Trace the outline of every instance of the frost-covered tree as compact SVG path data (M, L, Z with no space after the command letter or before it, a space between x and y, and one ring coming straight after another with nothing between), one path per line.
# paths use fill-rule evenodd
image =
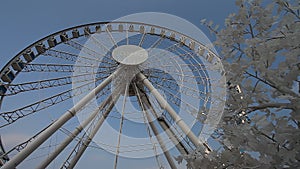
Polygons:
M227 107L224 114L223 121L216 132L212 137L221 144L221 149L216 149L202 158L197 151L190 155L184 157L188 162L188 168L300 168L300 13L300 1L275 0L269 3L264 1L256 0L249 1L237 0L236 3L239 9L237 13L229 15L225 21L225 28L221 30L216 30L212 22L207 22L203 19L203 24L207 26L216 36L216 40L215 44L220 50L227 73L229 95L227 102Z

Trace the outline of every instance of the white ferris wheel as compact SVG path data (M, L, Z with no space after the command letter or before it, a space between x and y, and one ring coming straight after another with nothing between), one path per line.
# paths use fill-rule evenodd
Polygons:
M72 168L89 164L101 168L133 168L140 159L146 159L145 168L148 163L156 168L180 168L174 157L187 155L197 148L205 155L211 150L208 139L210 133L215 124L209 124L221 114L216 113L222 105L218 98L220 79L224 74L220 59L214 52L204 45L192 38L179 32L163 27L150 24L134 22L100 22L77 26L60 31L45 37L30 45L15 56L4 66L0 73L0 95L1 99L0 120L0 132L2 139L0 158L0 169L25 168Z

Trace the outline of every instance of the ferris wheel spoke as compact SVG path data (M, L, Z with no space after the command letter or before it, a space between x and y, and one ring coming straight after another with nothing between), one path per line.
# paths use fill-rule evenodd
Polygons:
M160 63L160 67L162 67L164 71L168 72L172 72L172 75L175 75L185 77L189 77L190 79L194 78L206 79L210 79L207 77L202 77L199 70L202 69L203 65L197 64L198 69L193 69L189 67L189 64L184 63L180 63L177 61L178 57L185 55L185 52L184 54L180 54L176 55L176 54L173 55L168 57L168 60L162 60L161 57L157 57L153 58L158 63ZM161 52L162 55L160 56L163 56L163 54L168 54L164 52ZM177 69L174 69L174 64L176 64L175 68ZM172 64L169 63L171 62ZM193 75L190 74L192 73Z
M161 43L164 39L164 37L163 36L159 36L159 38L151 45L150 50L151 50L155 48L161 44Z
M181 104L185 105L186 109L185 111L188 111L185 113L188 113L194 117L197 118L197 116L196 116L198 112L197 113L198 109L191 104L187 102L182 100L180 97L173 93L168 90L164 90L165 94L169 96L167 100L174 104L175 105L179 108L180 108Z
M94 84L93 86L94 81L92 81L74 88L50 97L42 100L23 107L15 110L14 111L4 112L0 113L0 115L6 122L6 123L0 126L0 128L1 128L8 125L13 123L20 119L29 115L40 111L47 108L55 105L62 102L86 92L91 90L92 88L93 90Z
M166 91L171 94L173 95L175 94L170 91L178 86L178 92L179 92L187 96L193 97L194 98L199 99L205 102L207 102L209 98L207 97L208 93L190 87L182 84L178 84L173 81L163 81L163 82L151 79L152 78L148 78L162 90ZM205 97L203 96L204 94L205 96ZM167 89L169 90L164 90Z
M172 75L185 76L189 76L182 73L196 73L199 74L199 70L197 69L191 69L189 66L189 64L182 63L178 63L176 60L179 58L177 57L183 58L180 56L186 55L186 53L182 54L181 54L170 56L169 55L168 60L162 60L163 57L160 56L156 57L152 57L152 59L151 60L156 63L159 63L159 67L166 72L172 72ZM207 77L198 76L194 78L206 79L210 79ZM172 61L176 62L176 68L174 71L174 64L170 64L170 61ZM147 65L145 65L141 66L145 69L147 69ZM204 66L202 65L198 65L197 63L197 67L202 67ZM164 52L160 52L163 54L164 54ZM177 73L177 72L181 72L181 73ZM193 77L192 75L191 78ZM166 52L165 54L167 54ZM202 69L204 68L200 68ZM179 69L181 70L178 70Z
M113 64L117 64L111 57L111 51L100 41L93 35L91 34L86 35L89 37L90 37L92 43L94 43L97 47L98 48L102 50L107 52L106 54L101 56L103 59L101 62L102 63Z
M200 89L195 89L187 85L185 85L185 83L178 84L175 80L186 82L186 83L191 81L186 80L182 80L182 78L174 79L167 77L164 76L164 77L157 75L150 74L148 75L147 73L147 76L150 80L151 81L156 84L163 88L164 87L171 89L177 88L177 86L179 90L183 92L183 94L188 95L186 96L191 96L195 98L203 100L203 98L198 95L207 95L207 92L199 90ZM206 100L205 98L204 102ZM191 84L193 84L192 82Z
M176 79L176 80L181 81L182 83L182 81L191 83L192 84L199 84L199 82L194 79L201 79L206 81L209 80L205 77L194 75L196 76L188 75L183 75L179 73L173 72L172 71L173 78L175 75ZM149 72L149 76L156 77L154 78L159 78L159 76L155 76L155 73L154 75L150 73ZM162 73L164 72L160 72L155 70L150 70L154 72L156 71L156 72L161 74ZM167 80L169 80L168 77L164 77L166 76L162 77ZM172 79L173 81L175 80L173 79ZM196 82L193 82L194 81Z
M203 75L201 72L205 72L205 67L207 71L208 70L205 65L200 63L199 59L195 58L195 56L193 55L185 49L179 46L176 46L183 51L188 54L188 58L191 58L186 61L187 62L191 65L195 65L196 69L191 70L194 72L194 71L197 72L198 75L199 76L194 78L202 78ZM204 77L203 78L206 78L207 80L211 80L210 79L206 73L204 73ZM180 55L182 53L180 53L176 50L173 52L176 53ZM193 64L192 61L196 63L197 64Z
M167 100L175 105L179 108L183 105L184 105L186 113L190 114L192 116L196 119L200 121L205 119L202 118L207 116L205 109L199 111L195 106L188 102L183 100L177 95L173 93L172 92L172 88L171 88L164 86L159 85L161 84L153 83L157 85L159 89L163 89L163 90L168 97L168 99ZM197 99L200 99L204 101L204 106L207 104L208 100L207 98L197 97ZM189 92L186 93L190 93L192 94L187 94L185 95L189 96L193 97L193 92L189 91ZM185 93L187 92L185 92L181 90L181 93ZM198 117L202 117L201 119Z
M156 74L151 74L151 72L156 72L154 71L148 72L146 71L144 72L147 77L153 81L157 83L159 83L163 85L166 84L167 86L171 86L176 87L176 86L180 87L181 86L189 88L192 88L187 85L198 85L203 83L195 82L194 82L190 79L185 78L183 77L177 76L175 77L177 78L173 79L174 76L170 77L166 76L162 76L160 71ZM182 82L178 84L176 81ZM202 92L204 91L199 91L203 94L206 94ZM196 89L191 89L194 90Z
M201 78L203 81L206 77L206 80L211 80L206 73L204 73L204 76L202 72L206 72L203 70L208 70L204 64L201 64L200 60L199 62L199 57L198 59L193 55L185 49L183 49L183 48L179 46L178 48L179 48L185 52L183 53L187 53L188 54L188 58L191 58L187 60L186 59L187 65L187 66L190 65L194 65L195 67L196 68L192 70L189 68L187 69L192 71L190 72L195 72L198 74L194 77L197 78ZM182 53L180 53L176 50L173 52L176 53L180 55ZM195 64L191 63L193 62L197 63ZM205 77L202 77L203 76Z
M178 42L174 44L172 44L168 46L162 50L158 50L160 51L158 53L156 49L155 52L155 53L150 52L155 48L149 48L148 53L149 51L150 56L147 62L150 62L159 64L159 67L166 72L168 72L168 71L164 65L164 64L168 63L168 65L170 61L170 57L165 57L166 56L168 55L168 50L172 50L173 49L174 51L174 47L176 50L176 46L178 46L181 44ZM145 69L146 69L148 68L148 64L140 66ZM162 63L163 59L163 58L166 58L164 63L163 61ZM173 66L174 68L174 65Z
M107 32L109 36L111 41L116 49L117 46L118 48L118 46L113 36L112 35L111 30L112 32L112 26L111 25L107 25L107 27L105 31Z
M143 45L145 38L146 34L144 32L143 34L138 45L139 46L141 47Z
M66 44L73 48L78 50L79 51L83 52L89 55L99 62L108 64L109 65L113 65L116 63L113 60L107 57L106 56L107 60L102 60L98 59L100 55L100 57L105 57L105 54L101 54L77 42L72 40L70 40L64 43Z
M65 60L69 60L70 61L82 63L86 65L95 65L95 60L98 64L99 63L101 62L97 59L91 58L84 56L82 56L77 54L69 53L71 52L62 51L54 49L50 49L46 51L43 55L48 56L50 56L63 59Z
M171 70L168 66L164 65L165 69L161 70L155 69L150 69L143 71L148 75L146 76L153 77L158 79L167 80L175 80L170 77L164 75L167 75L165 71L168 70L168 72L172 72L169 76L176 77L175 81L176 80L182 82L188 82L191 84L205 84L204 82L208 81L209 80L214 80L209 78L200 76L201 75L185 75L188 73L190 74L192 72L190 71L183 71L183 73L187 73L186 74L178 73L174 70ZM202 83L201 83L197 80L201 79Z
M126 45L129 45L129 29L126 29ZM127 24L126 26L128 26Z
M85 65L78 65L60 64L27 64L22 71L23 72L74 72L76 68L77 73L78 72L88 73L92 71L90 70L97 70L98 67L95 66L93 67Z
M173 52L174 50L175 52L178 47L179 45L180 47L180 42L176 42L178 43L171 44L163 49L164 50L160 50L160 51L150 55L152 56L150 57L158 57L163 58L160 56L164 56L162 55L167 53L167 51ZM150 51L151 53L151 48Z
M96 36L86 31L84 32L86 33L88 37L90 37L91 40L96 46L104 51L108 51L106 52L111 53L110 49L106 46L100 41L95 37Z
M174 53L173 57L170 57L172 58L177 57L174 59L178 58L180 58L182 59L191 63L192 62L188 59L192 59L191 58L198 64L194 65L201 69L197 69L195 70L199 72L200 70L204 71L203 70L204 65L201 63L194 57L193 52L190 52L182 48L180 42L178 42L176 43L164 48L165 49L153 55L151 55L152 58L160 60L160 63L162 58L162 56L166 55L168 51L169 52ZM184 52L178 52L178 49L182 50ZM167 58L165 59L169 59L169 57L165 57ZM158 58L156 57L157 55L158 57ZM174 65L171 66L174 67ZM170 60L166 60L168 61Z
M98 66L93 66L93 67L85 65L73 65L63 64L65 65L59 64L27 64L22 71L23 73L30 72L67 72L86 73L97 73L98 68L99 69L103 71L98 72L101 73L105 70L110 71L115 69L116 67L117 69L117 65L111 66L102 66L104 65Z
M59 78L48 79L35 81L28 82L15 84L9 84L9 86L7 88L9 92L10 93L7 93L3 96L8 96L15 95L19 93L24 92L35 90L39 90L49 88L67 85L70 84L74 84L82 82L92 81L96 80L95 81L99 80L99 78L97 79L95 78L95 74L87 73L88 74L83 74L72 76L67 76ZM101 73L103 72L99 72L97 73Z

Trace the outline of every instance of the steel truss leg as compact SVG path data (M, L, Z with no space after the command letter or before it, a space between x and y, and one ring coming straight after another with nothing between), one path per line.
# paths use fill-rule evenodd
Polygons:
M200 149L200 151L204 154L207 150L206 146L197 138L191 130L185 123L181 118L175 111L161 95L158 91L151 83L142 73L138 73L137 76L137 77L149 90L157 100L162 109L164 109L168 112L175 122L187 136L196 147Z
M87 138L82 145L76 154L75 157L74 156L70 162L70 166L69 164L68 169L72 169L76 165L78 161L81 157L84 152L94 137L100 128L104 121L107 117L111 111L114 106L114 102L111 102L108 107L106 111L102 114L101 118L97 122L94 128L88 136L87 134ZM119 96L118 94L117 98Z
M148 107L155 118L158 119L158 122L163 130L166 131L167 134L170 139L176 147L181 154L183 155L187 155L188 153L187 149L186 148L182 143L180 140L180 139L173 131L169 126L165 120L164 118L159 117L149 100L145 93L144 93L141 91L140 90L141 95L141 99L143 103L144 103L146 107Z
M47 167L62 151L66 148L79 133L89 124L104 107L112 101L114 101L116 100L112 98L116 95L112 94L92 113L84 122L77 127L75 129L54 151L35 169L43 169Z
M11 169L16 167L26 158L34 151L43 143L54 133L70 119L76 115L76 113L90 101L94 98L96 94L97 94L107 86L118 73L119 73L120 69L118 69L108 77L94 89L83 98L75 105L70 109L67 111L48 128L41 133L37 138L16 155L9 161L3 166L2 165L1 169Z
M142 100L141 96L142 94L136 87L136 91L139 102L140 106L142 110L146 116L148 122L159 143L167 160L169 164L172 169L177 169L177 168L167 148L165 145L163 140L159 134L159 132L154 123L147 109L148 108Z
M180 140L180 139L169 126L167 122L166 122L164 118L158 117L158 115L145 94L142 95L142 100L145 105L149 108L152 113L154 117L158 119L158 122L162 128L166 133L170 139L176 147L181 154L182 155L187 155L189 153L185 146L184 146Z

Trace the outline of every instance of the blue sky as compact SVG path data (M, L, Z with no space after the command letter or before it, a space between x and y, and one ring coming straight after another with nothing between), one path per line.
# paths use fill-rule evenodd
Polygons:
M200 20L204 18L208 20L212 20L217 24L222 26L227 15L234 12L236 8L233 1L215 0L207 0L203 1L199 0L129 0L110 0L102 1L90 0L80 1L76 0L70 1L61 1L57 0L47 1L29 0L25 1L3 0L0 4L0 68L1 68L20 51L36 41L54 32L77 25L93 22L114 20L123 16L135 13L144 12L161 12L171 14L180 17L189 21L202 29L211 40L212 38L207 30L200 24Z
M49 1L27 0L28 1L2 0L0 6L0 68L16 54L30 44L43 37L49 34L69 27L86 23L101 21L110 21L126 15L141 12L160 12L172 14L178 16L191 22L202 29L206 33L208 33L200 23L201 19L206 18L222 26L226 16L236 10L234 3L234 1L214 0L207 0L203 1L197 0L140 0L108 0L102 1L90 0L80 1L76 0L70 1L65 1L53 0Z

